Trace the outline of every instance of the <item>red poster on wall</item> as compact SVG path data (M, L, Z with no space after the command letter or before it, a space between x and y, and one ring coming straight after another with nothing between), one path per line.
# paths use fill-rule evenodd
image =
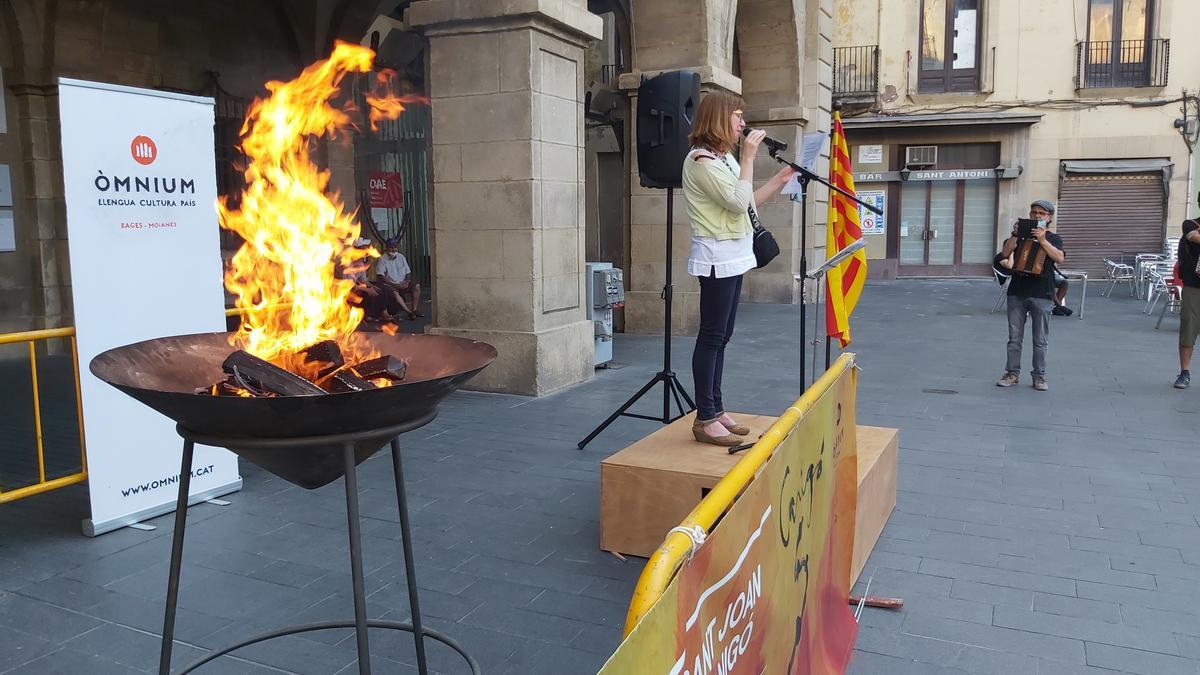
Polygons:
M392 172L372 171L369 176L369 199L371 208L403 208L403 185L401 173Z

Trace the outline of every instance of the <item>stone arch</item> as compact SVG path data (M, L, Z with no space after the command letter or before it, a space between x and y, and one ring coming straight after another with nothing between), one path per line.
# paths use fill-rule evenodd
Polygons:
M5 42L10 45L9 61L13 66L13 76L7 84L49 84L54 63L55 43L54 21L57 9L57 1L35 2L28 0L11 0L0 4L0 16L6 25L7 34Z
M749 109L763 112L774 109L798 108L802 103L805 9L803 0L738 0L736 4L736 18L733 31L729 32L725 53L732 57L734 50L733 38L736 33L742 89L741 93Z

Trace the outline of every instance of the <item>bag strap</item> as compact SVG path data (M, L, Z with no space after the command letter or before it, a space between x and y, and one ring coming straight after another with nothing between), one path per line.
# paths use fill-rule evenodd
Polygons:
M752 201L748 205L747 210L752 226L753 231L757 233L765 228L761 224ZM723 164L737 177L739 177L737 173L729 163L727 157L721 154L720 158Z

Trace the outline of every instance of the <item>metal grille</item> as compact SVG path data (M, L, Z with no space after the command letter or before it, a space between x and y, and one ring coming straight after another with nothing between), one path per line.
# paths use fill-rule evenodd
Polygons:
M1168 81L1170 54L1170 40L1166 39L1084 42L1077 43L1077 87L1081 89L1125 87L1165 87Z
M869 96L874 97L878 90L879 50L878 45L859 46L835 48L833 67L834 79L833 96Z
M397 119L380 122L378 131L356 142L356 154L359 168L360 203L383 238L399 238L400 248L413 270L413 277L428 287L431 282L429 232L429 210L428 187L429 182L428 143L431 121L429 105L410 105ZM368 185L367 178L372 171L400 173L403 181L403 208L370 208L368 195L361 187Z
M1069 175L1063 179L1056 219L1058 232L1063 238L1067 262L1062 267L1069 269L1087 271L1090 275L1104 276L1104 258L1118 259L1127 254L1159 252L1162 248L1164 232L1164 192L1161 174L1106 175Z

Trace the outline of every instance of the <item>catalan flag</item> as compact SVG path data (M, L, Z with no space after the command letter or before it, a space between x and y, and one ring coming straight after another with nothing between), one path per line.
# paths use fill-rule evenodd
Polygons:
M838 338L843 349L850 344L851 338L849 319L861 294L867 271L866 251L861 249L840 265L829 270L826 276L826 327L828 336ZM831 257L862 236L858 206L844 195L831 191L830 195L826 251L826 256ZM830 183L851 194L855 193L850 157L840 113L834 112L830 168Z

